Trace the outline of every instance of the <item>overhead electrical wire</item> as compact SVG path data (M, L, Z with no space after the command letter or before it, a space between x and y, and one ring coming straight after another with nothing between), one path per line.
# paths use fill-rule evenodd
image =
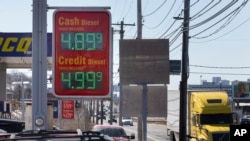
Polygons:
M165 16L161 21L162 22L160 22L156 25L152 27L146 27L149 29L154 29L158 27L163 23L164 23L164 22L169 15L175 5L176 1L177 0L175 0L172 5L171 7Z
M180 31L170 40L169 45L170 46L172 46L177 39L182 35L182 31Z
M163 19L163 20L160 21L157 25L152 27L149 27L145 26L149 29L154 29L158 27L163 23L164 23L164 22L167 18L174 7L176 3L176 0L175 0L171 6L169 11L168 11L166 15ZM162 38L164 35L165 34L168 32L177 20L176 18L174 21L170 26L159 38ZM200 1L198 0L192 4L191 4L190 8L191 7L198 3ZM184 10L182 10L178 17L180 17L181 14L182 16L183 11ZM167 38L167 36L164 37Z
M220 9L218 13L217 11L214 15L213 13L213 16L209 16L211 17L207 19L202 22L199 23L200 24L195 24L197 25L192 27L195 28L202 25L206 25L204 24L207 23L208 21L213 19L219 15L227 10L238 1L232 1L229 3L225 6L224 5L224 9L223 7L221 11ZM235 16L239 14L235 14L239 12L234 12L234 15L226 21L224 25L222 25L218 30L217 28L216 33L220 31L224 28L232 21L234 16L237 17ZM242 9L244 5L245 6L247 1L244 1L241 7ZM219 4L220 1L216 3L212 6L218 5L216 4ZM210 6L210 3L208 4L204 7L208 7L209 4ZM201 15L200 16L197 12L196 14L198 18L198 14L200 17ZM190 29L182 29L185 30L192 30ZM175 37L173 41L177 40ZM171 45L175 44L173 43L175 42L171 42L172 43ZM208 9L211 10L211 8ZM205 33L205 32L206 31L202 32ZM200 11L202 11L201 9ZM236 11L235 9L234 11ZM202 24L200 23L204 23Z
M201 43L208 42L219 39L220 38L227 35L228 34L232 32L240 27L250 20L250 18L247 19L231 30L222 35L212 39L205 41L197 42L191 41L194 43Z
M209 37L220 31L229 25L235 18L244 6L243 3L241 8L238 8L231 12L227 15L222 18L215 20L218 16L220 16L225 13L225 12L231 10L229 9L237 3L238 3L238 0L232 0L220 9L216 11L212 14L210 14L211 16L201 21L190 26L189 25L189 29L184 29L183 30L182 25L176 27L176 19L172 20L173 21L169 26L165 27L165 31L157 38L169 38L170 40L170 47L172 47L181 36L180 37L182 31L188 30L192 30L202 26L204 26L209 22L214 22L212 25L206 28L203 28L203 30L196 30L201 32L191 32L194 34L190 37L194 38L197 37L197 38L201 38L197 36L200 35L207 33L208 29L210 29L213 27L215 27L224 21L224 23L220 25L217 29L214 29L214 32L202 37L203 38L205 37ZM223 0L214 1L216 0L211 0L206 4L202 7L191 17L190 16L190 21L195 22L199 18L203 17L209 12L207 11L211 11L219 5L222 1ZM153 11L143 15L143 18L150 16L151 16L156 13L159 9L163 8L167 1L168 0L165 0L154 10ZM167 13L163 18L163 20L159 21L158 24L153 27L149 27L149 29L153 29L159 27L167 18L170 14L168 10L166 13ZM189 7L196 6L203 1L200 0L197 0ZM172 9L169 11L173 11L174 7L175 4L176 6L176 0L175 0L172 5L167 9ZM178 45L171 49L171 50L175 50L175 48L180 46L178 42ZM137 31L136 30L134 37L135 39L136 37ZM130 2L130 8L132 4ZM146 28L145 24L144 25ZM162 29L161 32L163 31Z
M127 11L124 16L123 18L125 19L126 18L128 14L131 10L127 10ZM133 4L134 0L132 0L132 3L131 1L128 9L131 9Z
M172 52L176 49L182 45L182 43L180 43L180 44L170 50L169 52Z
M164 34L168 34L166 33L174 26L176 21L178 20L176 19L174 19L174 20L170 26L168 27L166 31L163 31L165 32L161 34L158 38L168 38L168 36ZM177 9L177 10L174 15L176 15L176 14L183 4L183 2L182 2ZM181 10L181 11L178 15L177 17L179 17L183 14L183 10ZM176 29L174 30L177 31L179 27L180 29L182 25L181 25Z
M221 9L215 12L209 17L204 20L188 27L190 27L189 29L182 29L182 25L175 27L177 19L174 19L172 23L168 28L164 27L166 30L158 37L161 38L167 38L171 39L169 44L171 48L169 52L171 53L172 52L178 48L181 47L182 43L177 44L177 40L180 36L183 31L184 30L192 30L201 27L203 30L197 33L198 32L195 33L191 36L192 38L201 39L209 37L219 32L231 23L243 8L249 0L245 0L240 6L236 8L228 14L219 19L216 19L217 17L222 15L238 2L238 0L232 0L231 2L226 5ZM212 0L203 7L196 13L191 17L190 16L190 21L194 22L198 20L198 18L204 17L208 12L208 11L212 11L216 7L223 1L221 0L215 2L214 4L214 0ZM195 67L207 68L222 69L250 69L250 67L220 67L212 66L194 65L190 65L188 66ZM206 74L210 74L231 75L250 75L250 74L246 74L226 73L217 73L197 72L190 72L188 73ZM201 37L196 37L199 35L207 33L208 29L210 29L216 25L223 22L224 20L224 23L208 35ZM158 8L149 13L145 15L143 15L144 18L152 15L156 13L167 1L168 0L166 0L162 2L162 3ZM157 25L152 27L148 27L149 29L153 29L158 27L166 20L169 15L170 12L167 12L167 13L164 17ZM237 26L233 29L219 37L212 39L215 40L235 30L245 23L250 20L250 18L249 18ZM209 23L207 22L214 22L212 25L204 29L204 28L200 26L205 26ZM193 6L197 4L201 2L198 0L191 5ZM137 30L134 35L134 38L136 38L137 32ZM170 9L172 10L174 6L172 5ZM125 18L127 16L128 12L125 14ZM130 8L132 4L130 2ZM182 10L181 14L184 11ZM209 40L207 41L211 41L213 40ZM172 46L177 45L174 47ZM179 16L180 18L180 13ZM172 29L175 28L174 30ZM162 29L161 32L163 31Z
M221 67L215 66L210 66L196 65L191 65L189 66L195 67L206 68L210 68L223 69L250 69L250 67L223 67L219 66Z
M143 8L142 13L144 13L144 12L147 8L149 0L145 0L147 1L144 3L144 10Z
M199 39L206 38L212 36L212 35L217 33L223 29L229 24L231 23L234 18L238 15L241 10L246 4L247 3L242 3L242 5L238 7L233 11L229 13L229 14L225 16L221 19L217 21L217 22L205 29L198 33L195 33L197 34L190 36L193 38ZM213 27L226 19L227 17L227 21L225 23L212 33L206 36L201 37L197 37L197 35L201 35L199 34L203 33L209 29ZM229 17L230 16L232 17Z
M124 20L124 18L123 14L124 15L123 13L126 13L124 12L126 8L127 9L126 7L128 0L126 0L124 6L123 4L123 8L119 10L123 12L120 13L122 13L120 18L120 22L123 18ZM124 2L124 1L123 0L123 2Z
M218 75L242 75L243 76L250 75L250 74L236 73L218 73L204 72L190 72L188 73L197 74L205 74Z
M163 3L159 5L161 6L158 7L153 11L148 14L143 15L143 17L146 17L151 15L157 12L167 1L168 0L164 0L166 1L163 1Z
M229 8L234 5L237 1L234 0L228 4L223 8L216 13L204 20L194 25L189 26L189 30L193 29L205 24L206 23L210 21L220 15L224 12Z
M181 28L181 25L173 31L167 35L164 35L175 25L176 19L170 26L159 38L163 38L167 38L176 32ZM163 36L164 36L165 37L163 37Z
M210 4L212 4L214 0L212 0L212 1L205 6L206 7L201 8L201 10L195 14L190 18L191 21L194 20L199 17L205 14L205 13L209 13L207 12L209 11L221 2L223 0L220 0L216 3L213 5L209 7L211 8L208 8Z
M211 66L196 65L188 65L191 67L198 67L203 68L218 69L231 69L229 70L238 69L250 69L250 67L225 67ZM211 74L215 75L213 74L222 75L250 75L250 74L236 73L218 73L204 72L191 72L189 73L202 74Z
M191 7L198 3L200 1L198 0L197 1L191 4L190 7Z
M113 15L115 18L114 14L118 13L116 11L117 5L117 1L119 0L115 0L114 7L113 9L112 7L112 13L114 13Z

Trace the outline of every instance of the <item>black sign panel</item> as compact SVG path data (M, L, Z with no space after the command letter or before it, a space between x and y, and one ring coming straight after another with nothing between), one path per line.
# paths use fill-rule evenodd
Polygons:
M170 60L170 74L173 75L179 75L181 71L181 61L179 60Z
M169 82L169 43L168 39L138 39L136 40L120 40L120 80L121 84L157 84L168 84Z

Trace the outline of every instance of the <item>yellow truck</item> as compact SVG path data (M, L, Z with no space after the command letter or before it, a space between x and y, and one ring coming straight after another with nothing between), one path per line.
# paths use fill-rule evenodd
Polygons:
M225 91L188 91L187 100L187 136L188 140L193 141L229 141L230 125L237 123L237 115L232 112L232 108L229 96ZM168 97L167 128L167 132L169 136L171 141L179 141L179 110L180 112L179 105L179 100L180 95L179 91L168 91Z

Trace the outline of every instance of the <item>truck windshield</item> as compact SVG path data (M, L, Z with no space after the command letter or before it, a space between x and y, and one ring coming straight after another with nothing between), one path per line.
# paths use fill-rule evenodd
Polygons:
M232 114L201 114L200 117L200 124L232 124L233 122L233 118Z

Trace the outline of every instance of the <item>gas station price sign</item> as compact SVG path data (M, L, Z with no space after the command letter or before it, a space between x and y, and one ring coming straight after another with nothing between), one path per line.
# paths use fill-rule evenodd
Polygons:
M103 10L87 10L89 11L81 10L58 10L54 12L53 37L53 74L54 78L53 81L53 85L54 91L57 96L74 97L79 97L83 96L92 97L108 97L111 89L111 60L112 56L111 51L111 17L109 11Z

